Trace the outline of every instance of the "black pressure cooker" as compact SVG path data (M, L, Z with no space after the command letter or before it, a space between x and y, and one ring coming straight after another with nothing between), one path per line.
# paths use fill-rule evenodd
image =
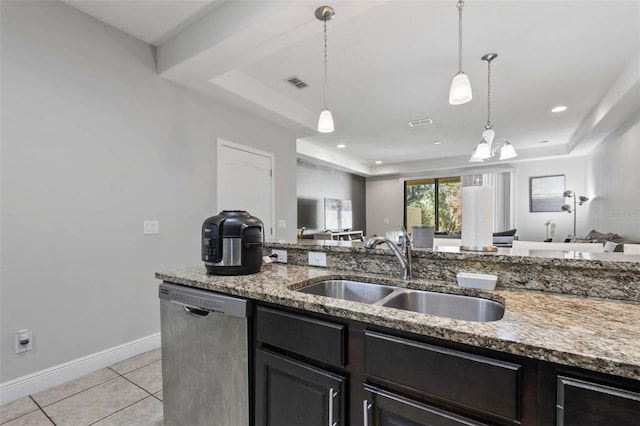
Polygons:
M260 272L262 262L264 238L262 221L256 217L250 215L247 211L235 210L224 210L217 215L206 219L202 227L202 239L201 254L208 273L219 275L246 275Z

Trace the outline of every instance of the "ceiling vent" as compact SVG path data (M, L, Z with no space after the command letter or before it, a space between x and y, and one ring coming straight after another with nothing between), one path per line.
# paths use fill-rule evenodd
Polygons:
M292 76L292 77L285 79L284 81L289 83L299 89L302 89L308 87L308 84L303 81L297 77L296 76Z
M419 120L411 121L407 124L412 127L416 127L425 126L433 123L433 120L429 118L425 118Z

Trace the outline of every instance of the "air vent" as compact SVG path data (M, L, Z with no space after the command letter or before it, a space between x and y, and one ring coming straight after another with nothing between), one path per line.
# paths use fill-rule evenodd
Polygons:
M297 77L296 76L292 76L292 77L285 79L284 81L289 83L299 89L303 89L309 85Z
M414 127L425 126L433 123L433 120L429 118L426 118L418 120L408 122L409 126Z

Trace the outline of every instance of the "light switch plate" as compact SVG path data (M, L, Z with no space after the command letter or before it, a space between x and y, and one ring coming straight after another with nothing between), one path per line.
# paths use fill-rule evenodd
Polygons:
M277 220L277 228L280 229L286 229L286 220L279 219L281 220Z
M159 234L159 221L157 220L145 220L143 224L143 232L145 235L158 234Z
M326 267L326 253L322 252L309 252L308 255L308 264L312 266L315 266Z

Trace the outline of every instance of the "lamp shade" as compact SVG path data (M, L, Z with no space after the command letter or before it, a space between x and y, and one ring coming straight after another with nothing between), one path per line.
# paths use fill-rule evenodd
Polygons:
M495 137L495 131L491 128L485 128L485 129L482 134L482 138L486 141L490 148L491 145Z
M483 159L478 157L477 154L477 146L476 147L473 151L471 156L469 160L469 162L481 162L485 161Z
M318 132L323 133L330 133L334 131L334 124L331 112L325 108L321 113L319 117L318 124Z
M484 140L480 141L476 148L476 157L482 160L489 159L491 156L490 147L488 142L487 141L483 139Z
M454 75L454 77L451 84L449 98L449 103L452 105L458 105L466 103L472 100L472 91L470 82L467 76L464 72L460 71Z
M500 160L504 160L513 158L517 156L517 154L513 146L510 142L506 141L505 142L500 151Z

